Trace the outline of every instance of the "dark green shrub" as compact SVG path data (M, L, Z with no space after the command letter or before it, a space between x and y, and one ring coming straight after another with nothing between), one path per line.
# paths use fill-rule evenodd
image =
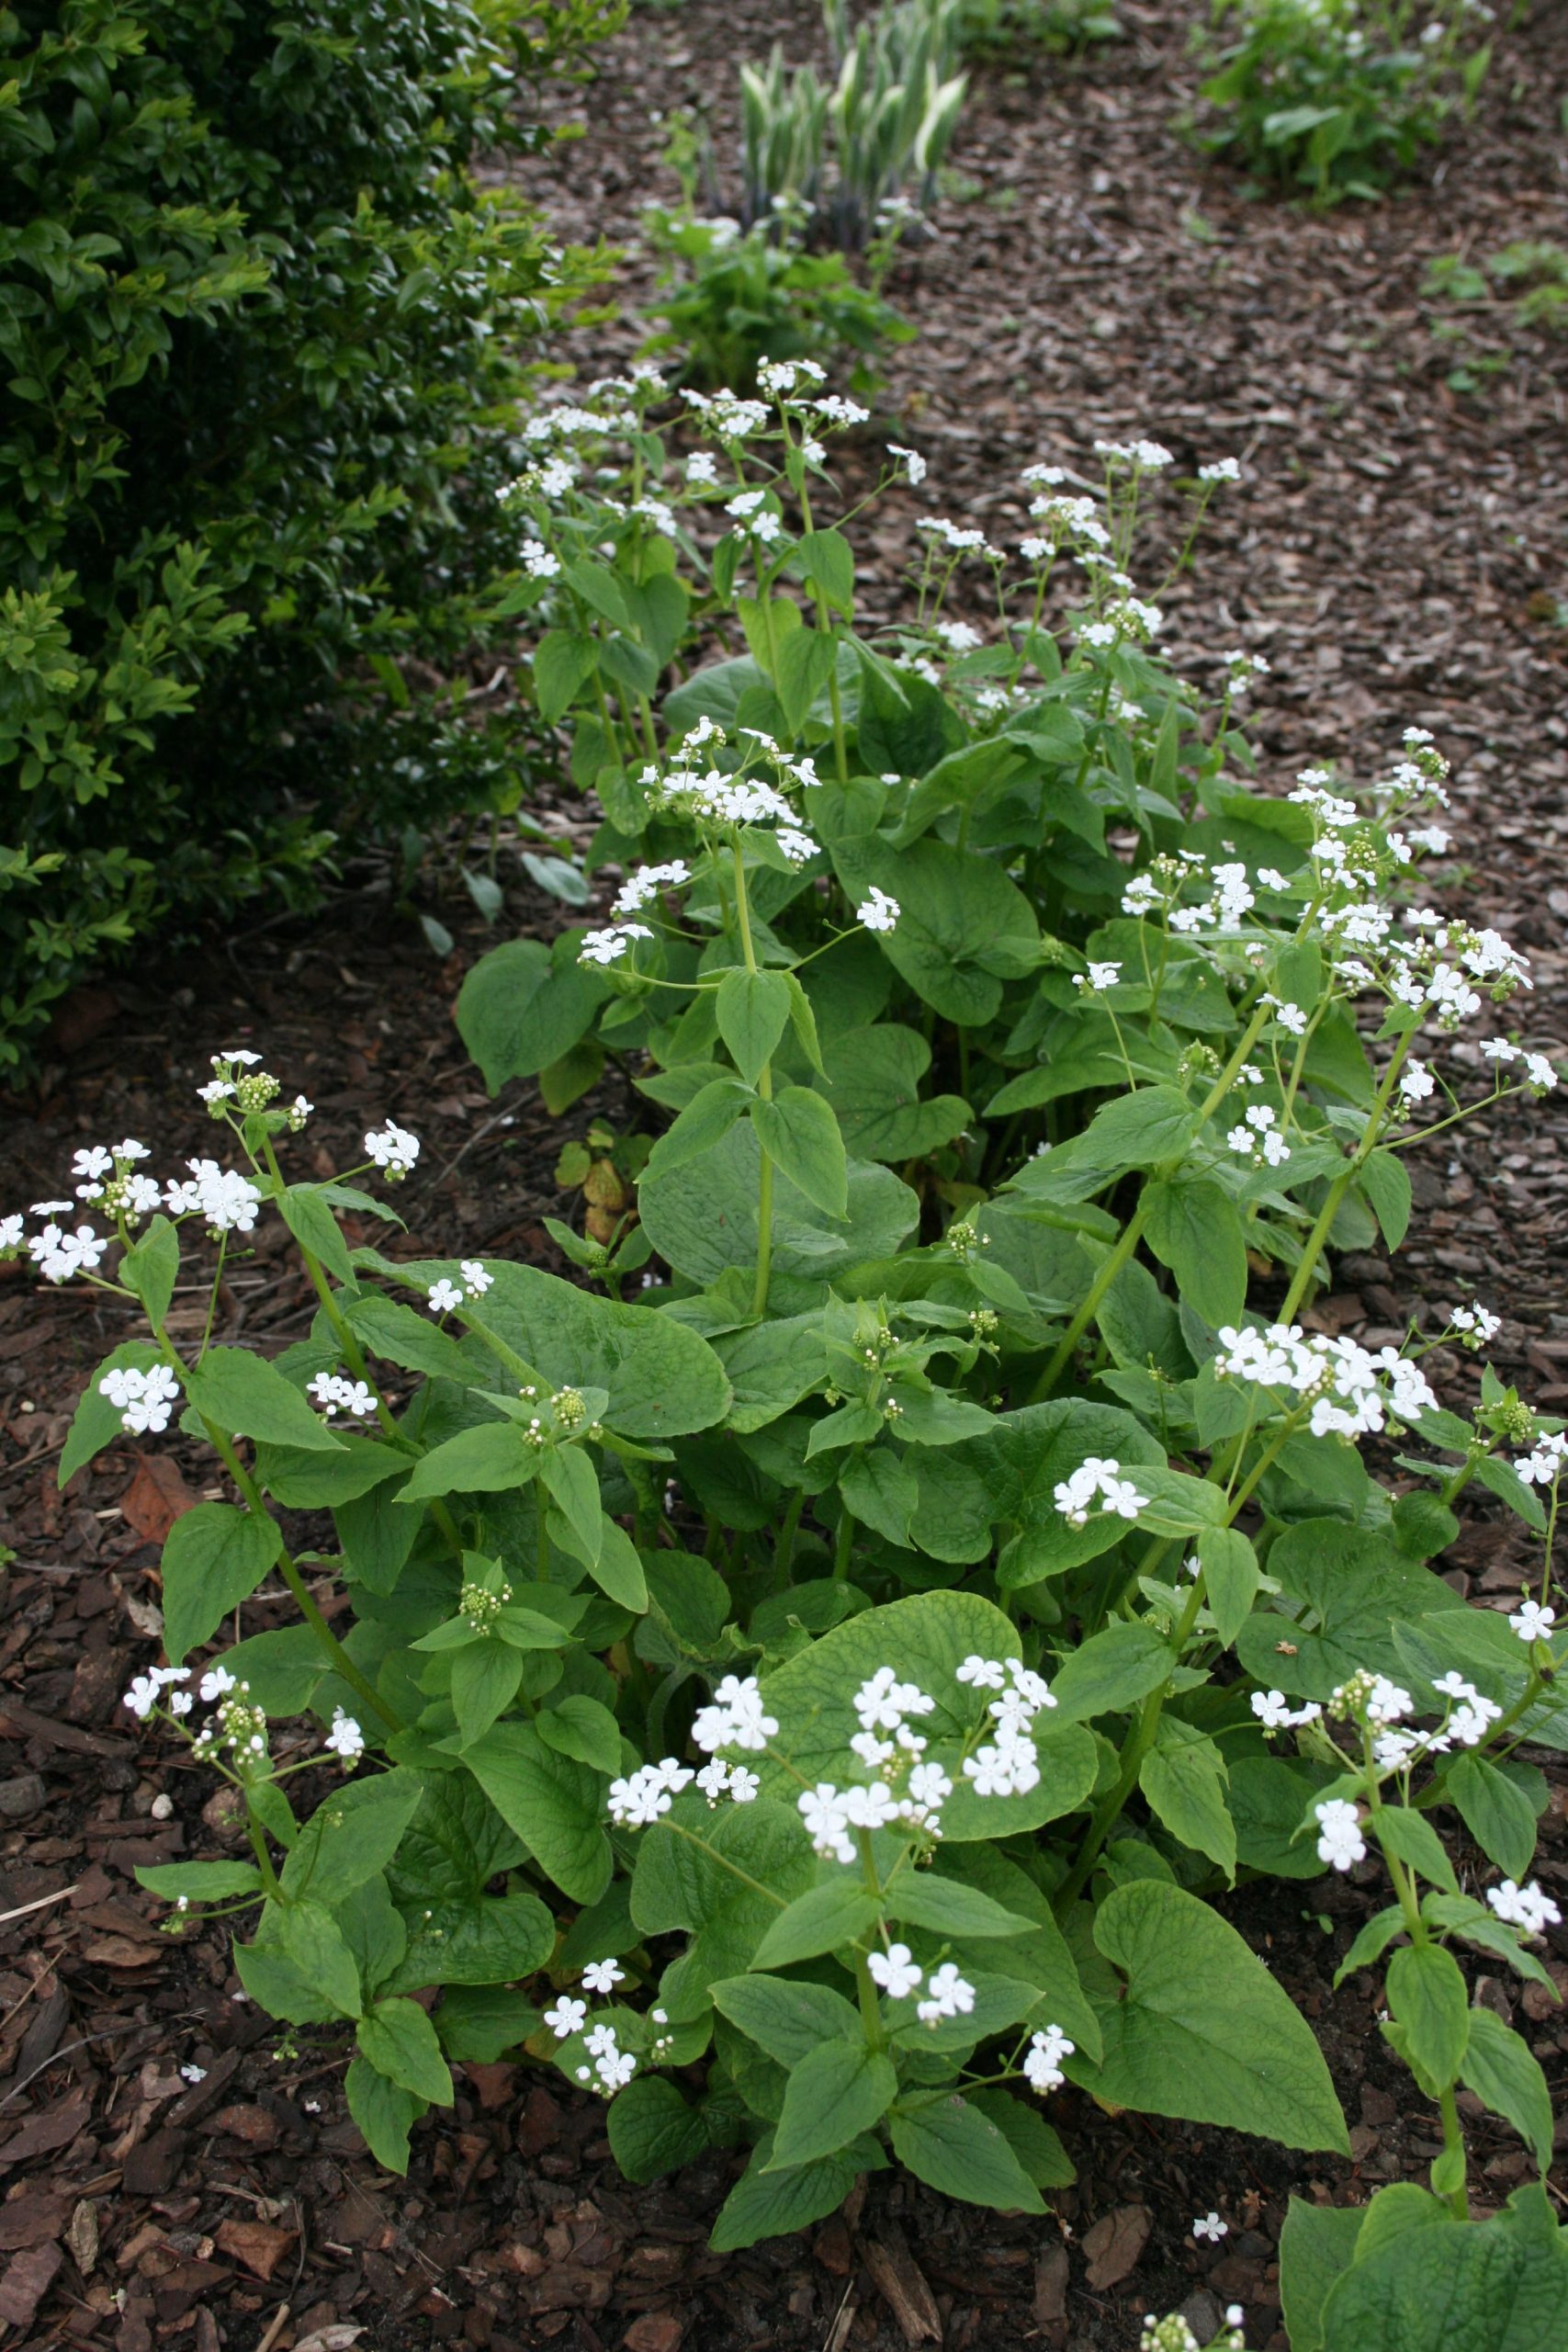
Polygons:
M528 138L512 116L523 81L564 59L612 14L610 0L579 0L512 35L498 0L302 0L263 10L231 0L28 0L0 11L0 355L10 400L0 438L0 1063L92 954L136 937L165 908L305 886L332 826L415 821L516 788L514 746L494 739L479 760L459 711L463 661L506 616L514 533L494 494L512 469L506 435L526 343L547 315L558 275L533 220L509 192L477 187L469 165L487 148Z

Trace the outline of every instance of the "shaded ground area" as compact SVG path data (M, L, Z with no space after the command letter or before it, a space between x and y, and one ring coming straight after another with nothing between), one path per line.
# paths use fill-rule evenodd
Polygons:
M1252 2345L1280 2344L1274 2250L1288 2190L1343 2199L1418 2171L1437 2149L1435 2124L1383 2055L1366 1992L1330 1989L1335 1963L1377 1894L1352 1883L1240 1890L1229 1912L1321 2033L1353 2131L1353 2164L1097 2109L1070 2093L1053 2109L1081 2174L1045 2223L975 2213L886 2177L819 2232L719 2259L704 2244L735 2165L724 2155L649 2190L628 2190L609 2162L601 2110L527 2067L469 2068L456 2115L425 2126L408 2184L378 2174L342 2110L340 2061L324 2050L275 2059L276 2034L242 2001L218 1936L170 1948L130 1878L136 1862L221 1849L231 1832L210 1792L117 1710L128 1675L152 1655L158 1543L205 1469L180 1449L117 1447L57 1498L52 1465L83 1374L121 1333L91 1295L49 1294L0 1272L0 1532L15 1551L0 1627L0 1910L53 1898L0 1924L0 2342L209 2352L395 2352L440 2341L573 2352L886 2352L906 2345L1124 2352L1144 2312L1186 2302L1200 2334L1239 2299ZM1467 332L1509 363L1467 395L1420 285L1431 256L1568 233L1559 99L1568 85L1568 23L1551 0L1504 36L1476 122L1450 142L1429 183L1326 220L1244 202L1174 139L1187 9L1125 6L1130 40L1079 67L1032 60L978 74L938 243L891 290L922 332L892 363L885 406L932 460L925 508L1018 535L1021 467L1037 458L1086 465L1095 435L1156 434L1187 460L1235 452L1247 472L1168 605L1176 658L1193 673L1235 644L1270 662L1254 725L1267 776L1284 786L1309 758L1370 774L1412 722L1431 728L1456 763L1454 897L1532 956L1536 993L1510 1010L1532 1047L1568 1046L1568 346L1486 314ZM424 1137L420 1171L400 1203L424 1243L556 1260L542 1229L558 1145L595 1110L624 1115L615 1090L554 1124L525 1084L490 1103L449 1023L457 979L488 934L442 907L458 947L443 966L373 871L321 926L286 922L73 1001L41 1086L0 1131L0 1206L54 1193L77 1144L139 1133L171 1164L209 1147L191 1091L219 1046L253 1043L319 1106L310 1142L330 1165L389 1113ZM1498 1362L1544 1409L1568 1405L1564 1119L1554 1103L1521 1108L1416 1162L1417 1224L1394 1269L1374 1256L1343 1261L1323 1320L1378 1341L1475 1292L1505 1316ZM693 1L637 13L574 108L587 135L527 171L564 236L626 241L660 178L661 110L704 102L730 152L737 57L811 53L815 9ZM303 1283L258 1252L227 1283L221 1336L281 1346L309 1320ZM1466 1589L1496 1596L1518 1582L1509 1528L1478 1512L1447 1562ZM1487 1984L1561 2083L1568 2023L1513 1980ZM873 525L862 570L892 611L912 508ZM1477 2125L1475 2188L1500 2199L1527 2168L1511 2134ZM585 375L616 365L637 340L628 322L578 338ZM1545 1883L1568 1883L1560 1803L1542 1837ZM548 902L514 880L505 924L547 925ZM1189 2234L1211 2206L1231 2225L1217 2250Z

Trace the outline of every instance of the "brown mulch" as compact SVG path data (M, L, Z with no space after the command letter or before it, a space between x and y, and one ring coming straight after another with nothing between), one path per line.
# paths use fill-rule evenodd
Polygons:
M1334 1966L1378 1892L1354 1882L1241 1889L1226 1908L1319 2030L1353 2130L1353 2161L1301 2158L1248 2138L1101 2112L1072 2093L1053 2107L1081 2176L1043 2222L976 2213L886 2176L817 2232L719 2258L704 2243L737 2159L718 2154L666 2184L628 2189L609 2160L601 2109L530 2065L467 2069L457 2110L423 2129L408 2183L379 2174L343 2112L340 2053L279 2038L242 1999L219 1933L166 1943L131 1875L136 1862L222 1850L231 1830L209 1786L117 1709L128 1675L153 1655L160 1538L209 1474L184 1446L115 1447L57 1497L52 1468L83 1375L122 1332L112 1306L0 1272L0 1537L15 1550L0 1624L0 1911L56 1897L0 1928L0 2346L112 2345L115 2352L399 2352L453 2338L502 2352L883 2352L928 2341L978 2352L1128 2352L1143 2312L1185 2305L1201 2335L1233 2299L1247 2306L1249 2345L1280 2346L1276 2245L1287 2193L1359 2199L1384 2179L1417 2177L1436 2147L1434 2121L1382 2049L1370 1978L1330 1991ZM1167 607L1180 664L1242 644L1270 662L1253 725L1270 782L1324 757L1367 775L1419 723L1452 755L1461 902L1530 953L1537 989L1506 1016L1540 1046L1568 1045L1568 341L1486 323L1510 365L1465 396L1419 289L1431 256L1568 233L1558 97L1568 83L1568 22L1552 0L1505 32L1481 107L1427 177L1378 208L1320 218L1244 200L1171 134L1169 116L1191 86L1184 6L1123 6L1130 39L1078 65L1028 58L977 73L938 242L890 289L922 332L891 360L884 408L932 459L926 508L1018 533L1017 472L1033 458L1085 463L1095 435L1154 434L1187 459L1236 452L1247 469ZM425 1153L399 1204L423 1242L558 1261L543 1230L557 1150L592 1112L631 1116L618 1084L555 1124L525 1082L489 1102L449 1023L456 985L487 934L441 905L458 948L442 965L372 867L320 925L292 921L168 956L168 977L97 982L68 1004L40 1082L0 1133L0 1207L55 1193L77 1144L139 1133L170 1163L211 1148L192 1089L219 1046L252 1043L319 1107L308 1143L325 1169L389 1113L422 1133ZM1379 1255L1343 1261L1323 1318L1377 1341L1476 1291L1506 1317L1497 1360L1543 1409L1568 1405L1564 1129L1558 1103L1511 1106L1418 1159L1414 1238L1392 1269ZM640 203L674 191L657 162L674 106L707 105L722 158L733 148L736 59L814 49L810 0L636 9L592 88L565 101L586 135L525 171L564 236L632 242ZM234 1265L221 1305L221 1336L282 1346L309 1326L309 1294L265 1249ZM1524 1555L1511 1527L1478 1505L1444 1566L1481 1596L1517 1586ZM1568 2024L1512 1980L1485 1983L1561 2083ZM1506 2130L1472 2124L1477 2199L1499 2199L1529 2168ZM892 611L908 514L871 528L862 571ZM604 372L637 346L631 319L574 339L583 374ZM509 929L549 928L553 910L507 863ZM1560 1790L1544 1827L1543 1876L1568 1876ZM1231 2226L1217 2250L1191 2240L1191 2218L1215 2207Z

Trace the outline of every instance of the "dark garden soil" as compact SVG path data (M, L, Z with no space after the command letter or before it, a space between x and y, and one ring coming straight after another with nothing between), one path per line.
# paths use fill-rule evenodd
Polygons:
M0 2344L219 2352L400 2352L451 2339L503 2352L881 2352L928 2343L976 2352L1131 2352L1143 2313L1184 2305L1201 2337L1233 2300L1247 2305L1248 2345L1281 2346L1275 2249L1288 2192L1355 2201L1436 2153L1435 2120L1384 2056L1369 1993L1331 1975L1377 1890L1354 1881L1242 1888L1227 1910L1319 2030L1352 2127L1352 2162L1097 2108L1071 2092L1052 2105L1080 2176L1045 2221L997 2218L882 2176L815 2233L716 2258L704 2241L738 2160L723 2154L651 2189L628 2189L610 2163L601 2109L530 2064L467 2068L456 2111L423 2127L406 2184L378 2172L345 2117L334 2053L272 2055L277 2037L241 1997L218 1933L170 1946L131 1876L136 1863L223 1849L235 1834L204 1774L183 1768L117 1707L130 1673L155 1655L158 1545L210 1472L183 1446L116 1447L57 1496L53 1467L82 1376L123 1331L116 1307L85 1292L39 1293L0 1268L0 1532L11 1547L0 1654ZM1470 357L1508 355L1467 394L1419 288L1431 256L1568 234L1561 99L1568 87L1568 15L1543 0L1499 40L1483 106L1427 179L1380 208L1318 218L1245 200L1175 137L1188 7L1122 8L1130 38L1079 65L1027 57L977 73L938 242L890 290L921 332L893 361L884 405L931 460L928 509L1018 535L1020 468L1038 458L1086 466L1095 435L1154 434L1187 461L1235 452L1246 471L1168 605L1173 653L1193 673L1232 644L1268 657L1254 723L1266 778L1283 786L1311 758L1369 774L1417 722L1454 758L1458 899L1530 954L1536 993L1511 1012L1533 1046L1568 1046L1568 345L1484 311L1468 328ZM553 1163L592 1111L629 1118L616 1087L555 1124L525 1083L488 1100L450 1023L457 982L491 933L442 904L457 950L437 962L380 868L367 867L321 923L279 922L231 943L171 948L161 972L84 989L64 1008L41 1080L0 1133L0 1207L57 1193L75 1146L137 1133L169 1164L211 1147L192 1091L217 1047L252 1043L318 1106L308 1151L325 1171L389 1113L421 1133L424 1153L400 1203L424 1248L514 1254L559 1268L540 1218L565 1211ZM1505 1317L1497 1360L1543 1409L1568 1406L1568 1135L1552 1102L1508 1112L1417 1160L1415 1238L1400 1258L1343 1261L1319 1319L1379 1342L1476 1293ZM721 159L733 153L737 60L814 47L810 0L689 0L634 17L563 111L585 134L526 171L563 237L631 243L642 202L672 193L653 108L709 107ZM306 1328L310 1295L264 1240L222 1293L220 1336L272 1349ZM1483 1501L1443 1565L1481 1599L1517 1589L1522 1554ZM1480 1984L1562 2082L1565 2015L1511 1979ZM1484 2206L1529 2172L1511 2133L1474 2121L1472 2191ZM912 502L863 540L863 575L892 610ZM630 319L569 340L584 375L605 372L637 345ZM547 929L558 911L510 866L506 927ZM1542 1879L1568 1884L1562 1781L1543 1833ZM1193 2241L1190 2222L1213 2207L1230 2226L1217 2249ZM1549 1956L1568 1988L1568 1937Z

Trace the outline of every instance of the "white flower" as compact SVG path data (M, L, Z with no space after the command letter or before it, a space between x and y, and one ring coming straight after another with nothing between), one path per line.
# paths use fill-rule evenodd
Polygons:
M323 1744L326 1750L338 1756L345 1766L352 1765L364 1755L366 1743L359 1723L338 1707L334 1709L333 1724L325 1737Z
M816 1851L850 1866L857 1858L857 1847L849 1834L849 1817L840 1792L832 1783L820 1782L813 1789L801 1792L796 1804Z
M1487 1890L1486 1901L1499 1919L1520 1928L1526 1935L1540 1935L1548 1925L1561 1924L1562 1913L1554 1901L1544 1894L1536 1881L1519 1886L1511 1879L1506 1879L1496 1887Z
M160 1697L160 1684L150 1674L135 1677L122 1700L122 1703L141 1720L146 1720Z
M913 1962L909 1948L901 1941L890 1945L886 1955L875 1951L867 1957L867 1970L874 1982L892 1999L905 1999L919 1985L923 1971Z
M754 1802L760 1793L761 1782L758 1775L747 1768L736 1765L730 1771L729 1794L732 1802L739 1804Z
M887 446L888 455L902 461L903 469L910 485L919 486L926 478L928 468L924 457L911 448L891 444Z
M441 1278L430 1286L427 1293L427 1304L433 1312L442 1315L451 1312L463 1302L464 1292L446 1278Z
M1266 1730L1292 1727L1314 1721L1322 1713L1317 1702L1309 1702L1300 1710L1292 1710L1283 1693L1276 1689L1266 1693L1253 1692L1250 1702L1252 1711Z
M367 1383L343 1375L323 1374L314 1376L308 1385L308 1392L327 1419L334 1418L340 1411L349 1418L367 1419L374 1416L376 1407L375 1393Z
M901 913L900 903L877 886L871 885L869 896L856 908L857 917L863 927L876 933L887 933L895 931Z
M579 961L606 966L623 957L631 943L638 939L650 939L655 935L649 926L634 922L624 922L612 926L585 933L579 952Z
M1240 481L1240 469L1238 460L1232 456L1202 464L1199 469L1199 481L1206 484L1233 483Z
M676 859L666 863L638 867L625 882L612 904L612 912L618 916L633 915L656 898L663 886L681 887L691 879L689 867L684 860Z
M1076 2045L1057 2024L1053 2023L1044 2030L1034 2033L1022 2063L1022 2071L1031 2086L1041 2096L1062 2086L1066 2078L1059 2061L1075 2052Z
M1055 1510L1073 1525L1086 1525L1091 1507L1100 1504L1109 1512L1133 1521L1146 1505L1146 1498L1141 1496L1131 1480L1121 1479L1119 1461L1090 1456L1066 1480L1055 1483L1054 1496Z
M1555 1089L1559 1082L1557 1069L1545 1055L1536 1053L1526 1053L1524 1058L1527 1083L1533 1090L1540 1093L1548 1092Z
M984 1689L1001 1690L1007 1681L1007 1668L1001 1661L985 1659L976 1654L969 1654L955 1670L955 1679L961 1683Z
M207 2070L195 2063L186 2063L179 2067L180 2077L193 2086L198 2085L207 2078Z
M1192 2224L1192 2233L1195 2238L1216 2244L1228 2233L1228 2224L1213 2210L1205 2215L1195 2218Z
M1315 1805L1314 1811L1321 1833L1317 1842L1318 1858L1339 1872L1348 1871L1354 1863L1364 1858L1367 1850L1356 1805L1346 1800L1333 1800Z
M562 1995L553 2007L543 2013L543 2022L549 2027L557 2039L564 2041L582 2029L587 2016L587 2006L584 2001Z
M608 1995L618 1984L626 1981L625 1973L613 1956L589 1964L581 1971L581 1982L588 1992L598 1995Z
M479 1261L467 1260L460 1262L459 1270L469 1291L474 1296L481 1296L492 1285L494 1278Z
M674 1796L692 1782L695 1775L675 1758L670 1758L644 1766L629 1777L612 1780L607 1792L606 1805L612 1821L634 1827L649 1826L670 1809Z
M109 1371L99 1383L99 1392L121 1411L121 1425L127 1431L137 1434L162 1432L168 1425L172 1408L180 1393L177 1376L170 1367L157 1364L144 1373L130 1367Z
M1402 1071L1398 1082L1399 1091L1407 1102L1414 1104L1430 1097L1435 1090L1435 1082L1427 1065L1412 1056Z
M778 1721L763 1711L757 1678L727 1677L717 1685L713 1704L699 1710L693 1727L694 1742L709 1754L725 1746L737 1746L750 1751L761 1750L779 1729Z
M372 1162L393 1179L406 1175L412 1168L419 1155L420 1144L418 1138L389 1120L384 1129L367 1132L364 1139L365 1148Z
M172 1182L165 1187L164 1203L173 1216L198 1213L212 1230L221 1232L235 1230L247 1233L254 1228L263 1196L257 1187L238 1171L223 1170L211 1159L195 1159L186 1163L192 1175L187 1182Z
M934 1971L927 1980L927 1997L918 2004L917 2014L922 2022L932 2023L972 2011L975 2004L975 1988L962 1975L954 1963L949 1962Z
M198 1695L203 1704L211 1705L239 1687L236 1678L222 1666L219 1665L210 1668L205 1672L198 1686Z
M1555 1610L1532 1599L1528 1599L1521 1602L1520 1608L1510 1615L1507 1622L1517 1637L1526 1644L1550 1639L1555 1621Z
M1113 988L1121 978L1122 966L1117 962L1089 962L1087 973L1074 976L1073 986L1085 994L1098 994Z

